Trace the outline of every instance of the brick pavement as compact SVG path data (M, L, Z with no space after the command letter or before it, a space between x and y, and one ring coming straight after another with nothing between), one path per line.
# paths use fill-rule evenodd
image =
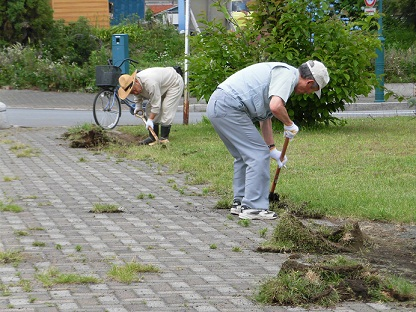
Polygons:
M66 129L58 127L39 128L12 128L0 131L0 202L11 201L24 209L20 213L0 212L0 251L21 251L23 261L17 266L10 264L0 264L0 310L17 311L205 311L306 311L299 308L261 306L250 299L261 281L277 273L287 255L254 252L261 241L259 230L266 228L271 232L278 221L269 222L255 221L248 227L239 226L237 217L229 218L228 211L213 209L218 199L201 196L202 188L186 185L184 175L167 173L165 168L153 167L142 161L120 161L105 154L79 149L72 149L60 138ZM160 268L160 273L143 273L141 282L126 284L111 280L107 274L110 268L133 260L145 264L151 264ZM56 267L61 273L75 273L97 277L101 280L96 284L42 286L35 275ZM332 309L318 309L313 311L411 311L397 306L384 304L367 304L354 302L344 304ZM124 213L96 214L89 212L95 203L108 203L123 207ZM31 148L39 154L32 157L18 157L11 147L19 144ZM145 195L142 199L137 197L136 188ZM28 290L23 286L27 280L32 287ZM44 243L45 247L33 246L38 242ZM28 235L20 236L18 231L25 231ZM217 249L209 248L214 243ZM234 246L242 251L233 251Z

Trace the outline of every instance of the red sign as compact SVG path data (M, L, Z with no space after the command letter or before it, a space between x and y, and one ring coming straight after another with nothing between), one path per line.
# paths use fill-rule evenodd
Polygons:
M373 7L375 5L376 1L377 0L364 0L366 6L369 7Z

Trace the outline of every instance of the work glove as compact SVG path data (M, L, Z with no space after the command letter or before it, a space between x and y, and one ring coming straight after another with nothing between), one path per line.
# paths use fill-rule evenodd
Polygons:
M280 151L275 148L274 147L271 151L270 149L270 157L276 160L278 164L278 167L281 168L285 165L288 159L287 158L285 154L283 161L280 160L281 155L281 151Z
M153 120L149 118L149 120L148 118L145 125L147 130L148 128L149 130L149 126L151 129L154 129L154 125Z
M297 134L299 130L298 126L296 126L293 122L291 126L284 126L284 137L291 139L293 139L296 134Z
M140 110L141 112L141 108L139 104L136 104L134 110L134 115L136 115Z

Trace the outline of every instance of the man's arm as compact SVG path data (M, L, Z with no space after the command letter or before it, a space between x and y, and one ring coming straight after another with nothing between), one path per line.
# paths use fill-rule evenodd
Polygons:
M272 96L270 103L270 109L273 115L278 119L286 126L290 126L294 123L293 122L290 118L285 107L285 104L283 100L278 96Z
M259 122L261 131L265 142L268 145L273 145L274 143L274 141L272 129L272 123L271 119L265 119L267 120L261 121Z

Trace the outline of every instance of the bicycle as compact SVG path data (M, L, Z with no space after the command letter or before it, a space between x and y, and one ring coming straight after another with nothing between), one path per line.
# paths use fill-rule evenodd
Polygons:
M122 72L121 68L124 63L128 61L131 64L138 64L138 61L127 58L120 62L122 63L118 66L113 65L111 60L108 60L109 65L102 65L96 66L96 86L100 87L101 89L95 97L93 105L93 116L96 124L102 128L108 130L110 130L116 127L119 121L121 114L121 104L124 104L128 106L131 114L142 119L146 123L143 110L142 108L138 113L134 114L136 103L127 98L122 101L118 96L118 91L119 87L118 80Z

